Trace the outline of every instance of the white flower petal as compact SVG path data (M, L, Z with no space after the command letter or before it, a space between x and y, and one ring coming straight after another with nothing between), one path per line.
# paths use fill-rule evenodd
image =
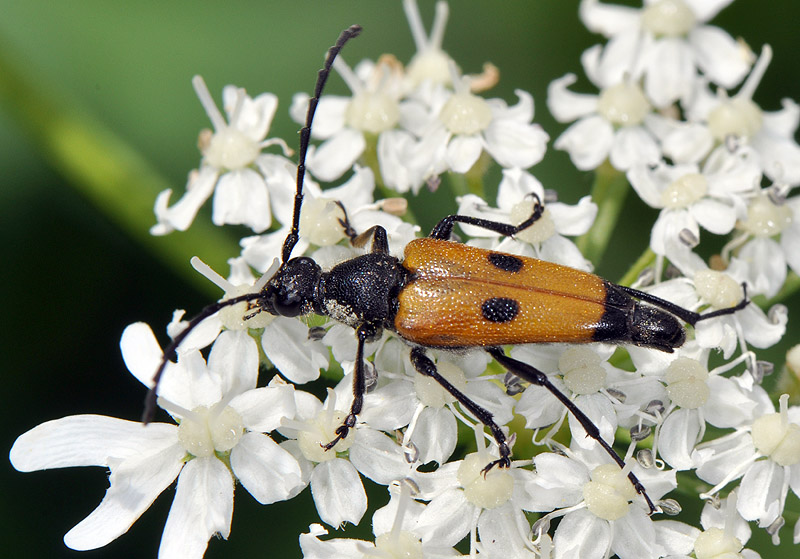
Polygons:
M540 181L530 173L519 168L502 169L503 176L498 189L496 204L498 208L507 212L511 210L513 206L530 194L535 193L542 200L544 196L544 189ZM475 199L481 200L476 195Z
M775 296L785 282L787 275L787 266L784 252L779 244L770 238L754 238L739 250L738 258L748 264L749 275L748 280L748 294L763 294L769 297ZM800 252L796 247L794 251Z
M17 470L25 472L44 469L78 466L111 466L125 460L164 451L177 442L176 425L152 422L146 426L141 423L97 415L77 415L45 422L18 437L11 449L9 457L12 464Z
M536 507L530 510L543 512L575 505L583 499L583 486L590 480L588 468L582 463L568 457L546 452L535 456L536 473L534 479L525 487Z
M581 20L590 31L609 37L631 29L638 29L641 21L641 9L613 4L603 3L597 0L582 0L580 4L579 13Z
M696 163L700 161L710 152L714 145L714 139L707 125L700 123L691 122L687 123L681 123L671 132L662 139L662 153L677 163Z
M311 524L309 528L309 533L304 533L299 536L299 540L304 559L350 559L363 557L365 551L374 547L374 543L356 539L346 538L334 538L322 540L318 537L327 535L328 531L318 524Z
M139 322L128 325L124 330L120 340L120 347L125 365L134 377L147 387L151 387L153 383L153 377L162 358L163 353L149 325L143 322ZM168 364L164 375L169 376L169 370L174 365ZM161 385L159 392L163 389Z
M701 479L715 485L720 482L734 470L740 470L755 459L755 450L750 433L743 433L739 436L719 439L708 442L704 442L698 450L698 458L702 458L702 462L696 470L697 476ZM744 471L740 471L739 476L743 475Z
M312 342L308 340L307 327L298 320L278 317L265 328L262 337L262 347L270 360L281 373L294 383L301 384L314 380L319 377L320 368L328 366L328 351L318 342Z
M552 395L548 390L543 387L533 385L526 388L515 407L515 411L526 419L526 423L525 427L528 429L534 429L551 425L560 419L564 414L564 408ZM561 388L562 383L556 384L555 379L551 379L557 387Z
M222 329L222 323L218 312L204 320L193 329L183 340L177 350L177 354L182 354L208 347L217 337ZM174 310L172 319L166 329L169 336L173 339L188 326L189 321L184 319L185 310Z
M366 142L362 133L353 129L345 128L324 142L314 150L309 150L307 167L318 180L328 182L333 181L341 177L346 171L350 169L366 148Z
M574 243L570 240L560 235L554 235L542 244L537 257L543 260L556 263L585 271L591 272L593 268L592 263L586 259Z
M555 551L554 559L600 559L607 556L607 551L611 545L612 537L611 527L608 521L600 519L586 509L579 509L564 516L556 530L553 540Z
M406 155L412 151L416 140L410 133L404 130L389 130L379 136L377 149L381 175L385 185L401 193L411 190L416 192L423 180L423 169L413 167L412 162Z
M617 425L617 418L613 407L608 398L600 394L581 395L574 399L576 406L588 416L599 430L601 438L610 444L613 444ZM593 438L589 437L583 427L572 414L568 414L570 429L573 435L573 442L583 448L592 449L597 443Z
M800 184L800 147L794 141L763 133L759 133L751 140L751 144L760 154L765 175L775 182L787 183L792 186Z
M405 381L396 381L376 389L365 396L364 409L359 415L359 419L368 424L374 429L385 431L392 431L408 425L414 413L416 394L412 383Z
M730 36L726 31L714 26L701 26L693 29L689 32L688 39L693 49L697 65L711 81L725 89L731 89L740 83L751 67L753 55L750 51Z
M159 223L151 228L151 235L163 235L175 230L186 231L193 221L199 209L211 195L217 182L219 172L217 168L206 165L200 168L199 172L190 174L185 193L180 200L171 207L167 207L171 191L166 189L157 197L154 210Z
M393 481L404 476L408 470L409 465L405 458L402 448L394 441L384 434L373 429L356 429L355 440L350 448L349 457L352 464L364 475L381 485L388 485Z
M784 335L788 318L787 312L777 313L770 318L756 305L751 304L741 311L737 312L736 316L741 324L745 334L745 338L748 343L758 348L767 348L777 343Z
M179 476L175 497L167 519L159 550L159 559L201 559L208 545L208 540L216 533L225 540L230 532L233 504L234 483L230 472L226 466L214 456L210 458L195 458L187 463Z
M642 200L651 207L656 208L662 208L663 204L661 200L661 195L662 189L665 185L659 171L662 166L652 169L647 165L640 163L632 166L627 172L626 175L630 184Z
M655 536L657 544L665 549L668 555L687 556L693 551L695 541L700 534L700 530L694 527L678 521L670 520L663 520L654 522L655 530Z
M295 458L266 435L247 431L232 450L230 456L231 466L235 475L256 500L262 504L269 504L287 499L296 494L297 490L305 486L300 466Z
M706 22L712 19L723 9L732 3L734 0L685 0L688 6L689 6L699 22Z
M703 228L717 235L723 235L729 233L733 228L736 222L737 217L735 209L731 204L724 203L720 201L708 198L704 198L691 205L689 209L691 214Z
M433 461L443 465L450 457L454 451L457 443L457 424L452 412L446 408L426 408L420 413L410 440L420 451L419 462L425 464Z
M218 377L223 394L239 394L256 387L257 382L259 362L257 342L244 330L240 331L226 330L221 333L215 342L209 355L207 366L210 374Z
M587 115L593 113L597 110L598 96L593 94L579 94L571 91L567 88L578 80L574 74L566 74L566 75L551 82L548 86L547 104L548 108L555 119L560 122L570 122Z
M746 422L752 422L755 418L758 407L750 392L742 388L732 380L715 374L708 379L708 385L710 389L710 397L703 409L703 415L706 422L720 428L735 428Z
M232 399L229 405L240 414L246 428L253 431L266 433L276 429L280 426L282 420L286 418L290 419L294 417L296 409L293 385L260 387L243 393Z
M521 536L529 532L530 526L522 510L516 508L509 502L499 507L482 511L478 521L478 531L481 543L482 553L486 553L490 557L502 557L506 559L533 559L536 555L526 546L530 544Z
M742 479L738 492L737 509L744 519L751 521L758 520L761 526L766 526L770 524L782 513L781 506L781 500L783 496L784 468L769 460L763 460L755 463L749 468Z
M269 192L264 179L260 174L249 168L230 170L220 177L214 194L212 220L215 225L234 224L243 224L251 228L254 232L259 233L267 229L271 224L272 220L269 199Z
M185 450L178 443L173 429L172 435L173 445L159 452L137 456L113 466L109 479L110 486L99 506L86 518L70 530L64 537L65 544L70 548L82 551L102 547L126 532L139 517L152 503L161 492L175 480L184 465Z
M481 153L483 148L481 139L479 135L466 136L459 135L452 138L447 147L447 153L446 158L449 168L456 173L466 173L475 163L478 159Z
M597 168L607 157L612 147L614 140L614 132L612 126L600 116L593 115L580 120L568 128L554 143L554 148L567 151L574 165L580 170L587 171Z
M420 535L424 543L434 543L445 546L453 546L467 535L474 521L475 507L467 501L462 490L451 488L433 499L421 514L415 532Z
M333 188L329 188L324 191L324 198L331 200L340 201L350 210L358 209L362 206L369 205L374 202L373 194L375 189L375 178L372 169L355 164L353 171L353 175L343 184Z
M312 128L312 135L315 139L326 140L345 127L345 114L351 98L342 96L324 95L319 101L314 119L314 124ZM305 93L298 93L293 96L290 114L296 122L304 124L310 96Z
M678 470L687 470L695 466L692 456L692 452L698 441L701 427L700 417L696 410L678 409L669 415L660 428L658 440L658 453L669 465Z
M792 222L782 233L780 241L788 265L796 274L800 274L800 250L795 250L800 244L800 213L795 213L793 217Z
M663 553L654 548L655 540L655 530L653 521L642 509L631 506L628 514L614 522L614 532L611 550L621 559L639 559L645 557L662 557Z
M796 131L800 122L800 104L793 100L788 98L781 99L782 108L777 111L764 111L762 116L763 120L763 130L767 131L772 135L786 139L793 139Z
M617 169L625 171L635 164L654 164L659 161L661 152L653 136L640 126L633 126L619 129L614 138L613 144L609 153L609 159L612 165Z
M317 510L321 519L331 526L338 527L345 522L359 523L367 508L367 498L359 476L354 466L348 461L338 458L319 463L312 472L310 481L312 493Z
M247 137L256 142L260 142L267 134L278 105L278 97L271 93L262 93L255 98L251 98L245 94L238 109L238 113L234 112L238 100L240 89L230 85L223 88L223 105L229 118L229 125L244 133Z
M650 34L643 34L636 30L631 30L616 35L610 39L606 45L595 45L585 50L581 56L581 63L588 78L601 89L610 88L622 82L634 82L639 79L643 71L646 60L645 56L631 57L630 52L651 52L654 39Z
M569 236L576 236L584 234L590 229L593 224L598 211L597 206L588 195L581 198L576 205L569 205L557 202L549 204L547 207L555 224L557 232L562 235Z
M664 107L678 100L687 99L692 90L696 73L692 52L684 40L677 38L663 38L655 42L654 47L649 54L648 67L645 79L645 91L648 97L658 109Z

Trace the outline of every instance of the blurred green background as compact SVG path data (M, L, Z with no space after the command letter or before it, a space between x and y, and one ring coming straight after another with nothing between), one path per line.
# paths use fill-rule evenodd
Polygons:
M182 193L187 172L198 165L197 132L210 125L189 83L194 74L202 74L216 100L225 84L244 86L252 95L271 90L281 102L269 137L281 137L294 147L297 127L287 115L292 93L311 90L325 51L344 27L359 22L366 30L343 54L350 63L391 52L406 63L415 50L399 1L280 2L258 1L201 4L184 0L115 3L99 0L59 2L0 1L0 228L3 248L2 392L0 446L6 453L17 435L46 420L79 413L97 413L132 419L139 418L144 390L126 371L119 354L118 339L125 325L140 319L151 324L160 337L174 307L198 310L216 295L190 278L188 259L170 255L195 253L225 274L225 258L235 255L235 234L213 243L193 232L154 239L147 237L155 191L144 189L123 214L110 215L90 197L75 189L71 171L58 164L42 143L53 107L65 109L80 122L103 126L131 149L146 185L161 180ZM507 0L501 2L453 1L444 44L466 73L479 72L484 61L492 61L501 71L500 85L487 94L515 102L514 88L532 91L538 109L535 119L555 138L564 127L551 121L545 105L547 83L569 71L581 74L579 54L597 41L577 20L577 2L558 0ZM0 520L3 557L154 557L174 490L169 489L124 537L97 551L80 553L66 549L60 537L94 508L106 490L105 472L95 467L51 472L19 473L1 460ZM738 0L712 22L745 39L757 53L765 42L773 46L775 57L754 99L766 110L777 109L782 97L800 98L800 69L796 29L800 8L796 0ZM316 520L307 491L293 502L263 507L238 488L230 543L212 541L207 557L301 556L295 536ZM625 219L599 272L612 279L618 278L649 241L636 224L652 222L656 214L631 197L626 202ZM566 155L551 150L533 172L548 187L559 191L561 198L572 203L588 191L592 178L573 170ZM800 340L796 326L784 345L763 355L782 364L785 347ZM764 557L791 556L791 545L774 551L761 536L757 545ZM31 103L37 97L18 88L21 75L51 107ZM434 2L420 0L424 22L430 27ZM436 202L437 214L422 218L429 225L448 210ZM345 92L342 82L334 76L328 92ZM797 295L786 302L792 311L799 308ZM784 540L791 540L790 528L783 531Z

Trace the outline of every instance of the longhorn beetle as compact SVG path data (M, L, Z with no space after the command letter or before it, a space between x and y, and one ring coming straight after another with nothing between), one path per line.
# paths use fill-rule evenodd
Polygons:
M329 51L308 107L305 124L300 133L299 159L291 230L283 243L280 267L261 290L207 305L167 346L146 399L143 422L152 420L159 379L183 340L200 322L226 307L247 301L251 317L260 311L289 318L313 313L326 316L354 328L357 342L353 379L353 400L350 411L325 448L329 449L348 435L362 409L365 387L364 343L378 339L387 328L409 344L411 361L418 373L434 379L468 411L490 429L499 449L499 458L485 466L484 474L494 466L509 467L511 453L506 436L491 414L442 377L425 350L429 348L454 350L483 349L508 371L530 383L546 388L572 413L587 433L621 466L625 465L589 418L538 369L506 355L502 345L557 342L578 343L599 342L626 343L671 352L685 342L685 331L679 320L690 324L738 311L748 303L746 296L735 306L702 315L641 291L611 283L595 275L541 260L472 247L449 240L455 223L469 224L510 237L535 223L544 209L537 199L531 216L518 226L462 215L448 215L435 226L428 237L413 240L406 246L403 260L389 254L386 229L378 225L357 236L345 217L340 222L355 247L372 243L369 253L344 261L325 272L311 257L292 257L292 251L298 240L306 157L314 113L334 60L346 42L360 33L360 26L353 26L343 32ZM656 509L638 478L631 472L627 477L647 502L652 514Z

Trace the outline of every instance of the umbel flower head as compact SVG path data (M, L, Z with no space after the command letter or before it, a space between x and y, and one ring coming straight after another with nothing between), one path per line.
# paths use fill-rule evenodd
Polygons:
M158 556L201 558L212 535L230 536L236 484L264 505L294 498L308 488L313 508L298 543L306 558L475 556L529 559L756 558L747 548L751 523L777 538L800 480L800 409L760 386L768 366L755 351L780 342L786 331L789 309L773 300L766 311L749 299L798 290L800 206L795 192L797 104L787 101L776 115L761 111L751 99L769 61L768 48L754 66L751 49L710 22L730 0L645 0L639 9L586 0L579 4L584 23L610 40L585 51L580 62L596 92L576 92L577 78L570 73L550 84L548 106L557 120L570 124L555 142L581 171L596 171L594 190L569 202L533 175L550 136L534 121L534 96L519 88L508 99L484 94L501 75L491 64L470 75L443 46L449 6L439 0L429 33L414 0L402 0L417 52L405 62L391 53L349 65L338 57L332 68L351 90L346 96L321 95L311 131L304 185L296 197L296 166L283 139L267 139L278 98L226 86L220 111L200 77L192 82L213 127L200 134L202 162L190 175L185 194L171 206L169 189L157 196L155 236L189 228L210 197L212 223L248 226L226 280L195 259L192 264L226 293L223 299L187 321L179 310L166 330L173 340L191 327L191 332L167 358L148 325L139 322L126 328L120 346L129 371L148 388L159 365L166 364L157 402L172 421L141 423L97 415L73 416L46 422L21 435L11 449L10 462L21 471L89 465L109 470L109 487L99 507L64 536L71 549L100 548L124 533L173 482L176 488ZM486 337L489 322L512 322L506 313L521 301L544 307L544 319L519 319L527 333L569 316L567 303L603 312L600 323L675 333L670 343L614 344L535 343L510 347ZM617 285L587 274L598 262L594 234L614 227L613 196L602 196L620 184L653 209L650 226L619 242L620 249L651 246ZM429 191L451 187L456 226L424 243L410 244L420 229L407 211L429 204ZM472 341L447 352L417 341L414 328L395 327L395 314L425 311L439 307L434 335ZM703 487L706 505L696 527L658 515L678 513L678 472L684 488ZM404 298L419 276L413 260L420 255L437 266L429 275L441 284L424 299ZM365 320L359 305L370 307L374 293L352 287L376 286L389 269L384 307ZM505 307L457 323L475 297ZM507 280L518 263L557 272L534 279ZM311 96L297 93L288 113L305 123ZM480 279L462 279L470 254L483 254ZM345 525L368 523L373 535L352 539ZM307 275L282 274L293 260L309 265ZM709 259L708 239L725 235L719 255ZM586 289L567 296L558 291L560 281ZM605 298L595 299L585 279L596 280ZM435 242L456 256L418 248ZM313 297L293 287L309 278ZM326 385L299 389L322 378Z

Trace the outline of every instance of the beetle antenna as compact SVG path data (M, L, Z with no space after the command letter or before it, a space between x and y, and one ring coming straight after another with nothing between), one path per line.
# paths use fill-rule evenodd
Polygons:
M285 239L282 250L282 263L287 262L299 238L299 228L300 214L303 198L303 184L305 172L305 164L309 143L311 127L318 102L336 56L347 42L360 34L362 28L356 24L341 33L337 41L328 51L323 68L319 70L313 97L309 101L305 124L300 133L299 159L297 173L296 190L291 231ZM243 302L253 301L263 297L263 291L259 290L209 305L191 319L187 325L171 342L164 350L160 363L153 377L152 385L146 396L142 420L145 425L152 421L157 403L157 389L167 365L173 357L177 357L177 349L187 336L204 320L224 308ZM255 312L261 311L260 306Z
M154 419L157 397L157 389L167 364L176 354L178 348L185 338L205 319L217 313L221 309L243 302L251 301L263 296L262 292L258 291L249 293L214 303L207 306L189 321L186 327L179 333L175 337L165 349L162 356L159 366L154 375L152 384L145 398L144 410L142 416L142 423L146 425Z
M734 306L704 313L694 312L656 296L625 286L616 286L621 290L631 296L666 311L694 327L697 322L721 316L734 314L747 306L750 302L747 296L747 288L746 283L742 283L743 295L742 300Z
M300 214L303 198L303 183L306 168L305 164L309 143L311 127L318 102L325 84L330 74L331 68L336 57L345 44L351 39L359 35L362 30L360 25L353 25L342 32L337 41L328 51L324 65L319 71L313 97L309 99L309 103L304 127L300 131L300 142L297 171L296 190L291 230L285 239L282 250L282 263L286 263L291 258L291 253L299 238L299 230Z

